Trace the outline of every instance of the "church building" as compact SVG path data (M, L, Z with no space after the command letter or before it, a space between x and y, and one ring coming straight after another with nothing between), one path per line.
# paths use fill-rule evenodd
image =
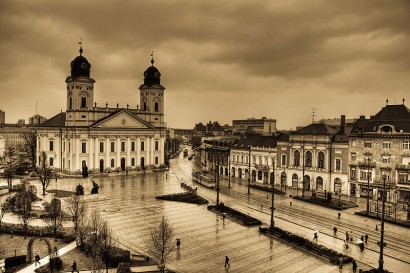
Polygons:
M50 165L67 173L80 173L86 166L89 172L107 172L158 168L164 165L164 143L166 135L166 128L164 120L164 88L160 83L161 72L154 66L153 56L150 65L144 73L144 83L140 85L140 102L136 109L127 108L119 108L118 103L115 108L110 108L107 103L104 107L98 107L94 99L95 92L94 87L95 80L90 76L91 64L83 55L83 50L81 46L80 53L71 63L71 75L67 77L65 81L67 85L66 96L66 111L58 114L35 128L37 135L37 158L42 151L46 152Z

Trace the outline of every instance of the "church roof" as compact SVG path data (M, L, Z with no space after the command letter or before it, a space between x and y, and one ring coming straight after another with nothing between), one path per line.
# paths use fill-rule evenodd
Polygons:
M337 133L337 130L325 124L321 123L313 123L309 125L295 131L290 134L308 134L325 135L329 135Z
M387 105L384 107L373 117L372 116L370 120L375 121L383 121L402 120L406 120L410 121L410 109L408 108L403 104L401 105Z
M65 127L66 115L66 113L64 112L62 112L58 114L44 122L39 125L39 127Z
M252 136L254 137L241 138L234 142L231 147L237 149L248 149L251 147L249 146L255 147L276 148L277 144L276 137L272 136Z

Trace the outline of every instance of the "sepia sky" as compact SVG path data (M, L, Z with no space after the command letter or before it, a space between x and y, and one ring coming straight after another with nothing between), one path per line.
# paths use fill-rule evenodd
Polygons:
M143 72L150 64L150 53L154 50L155 64L162 74L161 82L165 87L165 116L170 128L192 128L196 122L218 121L222 124L249 117L261 117L276 118L279 130L310 124L312 108L317 108L317 118L334 118L344 114L349 118L373 115L383 107L387 98L390 104L402 104L402 97L407 99L406 105L410 106L410 1L370 1L348 0L341 1L263 0L233 1L211 0L189 1L81 0L35 0L0 0L0 108L6 112L6 122L12 123L35 114L37 101L39 114L49 118L66 108L66 78L70 73L70 62L78 55L79 39L83 39L84 56L91 62L91 77L96 80L94 98L99 106L107 104L112 107L118 103L124 108L127 103L134 109L139 103L139 87L143 80Z

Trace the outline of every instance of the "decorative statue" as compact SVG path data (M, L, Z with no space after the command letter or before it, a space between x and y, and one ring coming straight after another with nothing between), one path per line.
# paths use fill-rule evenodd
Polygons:
M80 184L79 183L76 187L76 195L84 195L84 189L82 185Z
M93 186L93 187L91 191L91 194L98 194L99 185L93 181L92 180Z

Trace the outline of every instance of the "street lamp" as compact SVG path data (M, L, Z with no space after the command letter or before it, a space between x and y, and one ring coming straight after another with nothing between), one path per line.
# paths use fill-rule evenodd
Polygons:
M250 194L250 183L251 167L251 147L253 146L249 145L249 165L248 180L248 194Z
M367 186L367 200L366 213L368 216L369 212L369 201L370 185L370 170L371 158L367 158L367 160L365 160L365 161L367 165L367 183L368 181Z
M379 267L378 269L379 273L380 273L384 272L383 267L383 262L384 264L383 257L384 239L384 222L385 204L385 185L387 176L384 173L383 178L383 185L382 204L382 210L381 229L380 250L379 263Z
M271 208L271 221L270 228L273 229L274 227L274 182L273 180L272 187ZM275 162L273 159L272 163L273 175L273 179L275 176L274 174L275 170Z

